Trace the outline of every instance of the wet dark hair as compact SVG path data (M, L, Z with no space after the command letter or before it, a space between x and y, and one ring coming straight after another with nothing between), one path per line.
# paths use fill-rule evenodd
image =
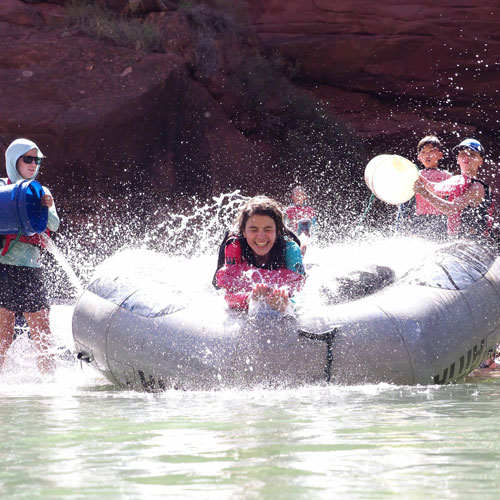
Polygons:
M266 196L260 195L252 198L245 203L241 208L235 223L235 230L239 235L243 235L247 221L254 215L263 215L271 217L275 221L276 227L277 237L282 237L288 232L285 227L283 210L278 202Z
M420 152L425 145L430 144L434 146L440 150L442 152L443 152L443 148L442 144L440 140L437 136L433 135L430 135L426 136L420 140L417 146L417 153L421 153Z

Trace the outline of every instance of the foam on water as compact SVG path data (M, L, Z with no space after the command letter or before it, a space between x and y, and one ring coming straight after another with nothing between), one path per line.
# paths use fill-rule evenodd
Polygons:
M43 232L40 236L44 239L47 250L53 255L57 262L62 268L66 274L69 279L71 284L79 295L83 292L83 287L81 282L66 258L60 251L54 241Z
M73 310L73 305L53 305L50 314L51 329L54 339L52 351L55 356L56 364L56 372L50 375L39 373L36 362L36 350L26 331L18 336L9 350L0 374L0 395L11 396L49 394L56 395L77 389L82 386L92 386L107 383L104 378L92 370L82 370L81 364L75 360L71 327L71 321Z

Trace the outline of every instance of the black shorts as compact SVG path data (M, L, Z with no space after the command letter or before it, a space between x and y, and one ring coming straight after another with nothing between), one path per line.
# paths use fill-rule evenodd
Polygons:
M8 265L0 264L0 307L21 313L28 312L35 312L49 308L48 292L44 283L43 273L42 269L23 266Z

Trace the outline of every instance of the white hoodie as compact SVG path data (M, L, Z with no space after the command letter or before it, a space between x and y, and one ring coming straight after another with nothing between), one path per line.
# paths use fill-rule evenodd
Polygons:
M6 162L6 168L8 177L13 184L24 178L17 172L16 164L18 159L32 149L36 149L38 152L37 156L43 158L44 156L36 144L28 139L20 138L12 142L7 149L5 154ZM29 180L34 180L37 176L41 165L37 165L35 173Z

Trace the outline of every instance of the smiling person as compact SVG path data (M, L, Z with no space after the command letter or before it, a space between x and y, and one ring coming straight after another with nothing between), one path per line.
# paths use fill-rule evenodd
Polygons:
M54 367L53 358L49 351L52 344L52 338L49 320L49 303L40 262L41 252L44 242L40 235L21 236L14 234L0 236L0 369L3 364L5 356L13 341L14 333L15 313L23 313L30 330L30 334L38 351L38 367L43 372L51 372ZM44 157L37 145L28 139L17 139L10 144L5 153L7 174L8 178L0 179L0 185L13 184L23 179L34 180L37 176ZM44 195L41 199L41 205L48 207L48 222L47 226L50 231L56 231L59 226L59 220L50 191L44 186Z
M303 285L305 275L298 238L285 227L283 210L276 201L265 196L257 196L247 201L241 209L236 221L234 231L226 233L220 248L217 270L213 281L214 287L226 289L226 300L230 308L247 309L251 300L263 300L273 310L284 312L288 309L291 295Z
M460 168L461 174L437 184L432 184L421 175L414 184L414 190L434 207L448 217L447 231L449 236L477 238L488 236L491 220L491 214L493 207L493 200L491 190L488 184L477 178L479 170L484 161L484 148L478 140L468 138L464 140L452 150L457 154L457 162Z
M446 237L447 217L424 198L424 197L417 193L409 202L399 205L397 213L396 224L396 230L398 233L409 234L440 241ZM434 135L429 135L422 138L417 145L417 158L423 168L420 171L421 176L432 183L439 183L449 178L453 175L440 167L440 163L444 155L442 143L438 137Z

